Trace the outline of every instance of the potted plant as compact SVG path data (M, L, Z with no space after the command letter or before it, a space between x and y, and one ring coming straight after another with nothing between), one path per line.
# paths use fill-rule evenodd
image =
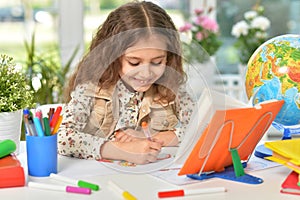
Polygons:
M214 78L217 71L217 68L215 60L215 55L221 46L222 42L220 38L219 26L216 20L210 17L210 16L214 8L210 7L209 8L199 9L194 9L194 15L191 19L190 22L186 22L183 26L179 28L179 32L183 33L181 36L182 41L183 53L186 69L191 85L195 85L194 89L195 88L199 88L199 84L202 84L201 81L207 82L205 83L211 86L214 82Z
M16 142L17 149L16 151L18 152L19 143L21 134L22 116L22 110L27 107L31 107L33 103L33 94L30 88L27 84L26 78L24 74L15 68L15 64L12 57L7 56L9 55L2 54L0 57L0 140L7 139L11 139Z
M213 8L209 8L207 12L201 9L195 9L193 18L192 18L191 22L186 22L183 26L179 28L179 32L186 33L190 39L189 41L183 41L183 48L184 52L183 53L185 57L188 61L195 62L195 61L201 63L206 62L212 56L214 56L222 44L220 37L219 27L217 21L209 17L209 15L213 10Z

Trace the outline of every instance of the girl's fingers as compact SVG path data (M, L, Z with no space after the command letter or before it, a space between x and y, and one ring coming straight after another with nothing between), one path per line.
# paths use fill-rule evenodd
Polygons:
M164 141L160 140L156 138L152 138L152 141L159 143L162 145L164 144Z
M149 143L149 147L152 149L157 150L155 151L160 151L162 146L161 143L153 141L150 141Z

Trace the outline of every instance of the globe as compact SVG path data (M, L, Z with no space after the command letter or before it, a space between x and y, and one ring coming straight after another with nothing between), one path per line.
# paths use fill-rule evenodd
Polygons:
M265 42L253 53L248 62L245 80L245 85L247 97L255 104L272 99L284 100L285 102L282 108L276 117L273 123L274 127L284 132L284 137L290 138L292 134L300 133L300 56L300 35L287 34L275 37Z

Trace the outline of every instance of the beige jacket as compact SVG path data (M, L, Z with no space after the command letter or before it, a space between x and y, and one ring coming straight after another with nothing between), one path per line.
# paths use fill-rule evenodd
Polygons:
M108 138L114 133L116 125L118 121L119 117L119 103L115 88L115 85L108 89L101 89L97 87L90 85L88 89L86 90L85 95L95 98L94 107L86 125L83 131L84 132L99 136L104 138ZM151 124L149 125L151 133L154 133L159 131L174 130L178 122L178 119L176 115L176 110L174 101L168 104L163 104L157 103L153 101L154 95L152 89L151 89L146 92L142 101L136 126L141 126L142 121L146 121Z

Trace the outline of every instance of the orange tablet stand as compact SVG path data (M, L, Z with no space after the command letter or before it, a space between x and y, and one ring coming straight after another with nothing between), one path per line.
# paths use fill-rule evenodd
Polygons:
M282 100L276 100L268 102L264 102L253 107L223 110L217 110L213 116L208 126L204 131L185 162L178 175L185 175L198 174L189 177L193 178L202 179L196 176L214 173L215 175L220 172L226 172L225 167L234 167L236 177L244 175L242 164L240 160L247 162L257 144L268 129L285 102Z

